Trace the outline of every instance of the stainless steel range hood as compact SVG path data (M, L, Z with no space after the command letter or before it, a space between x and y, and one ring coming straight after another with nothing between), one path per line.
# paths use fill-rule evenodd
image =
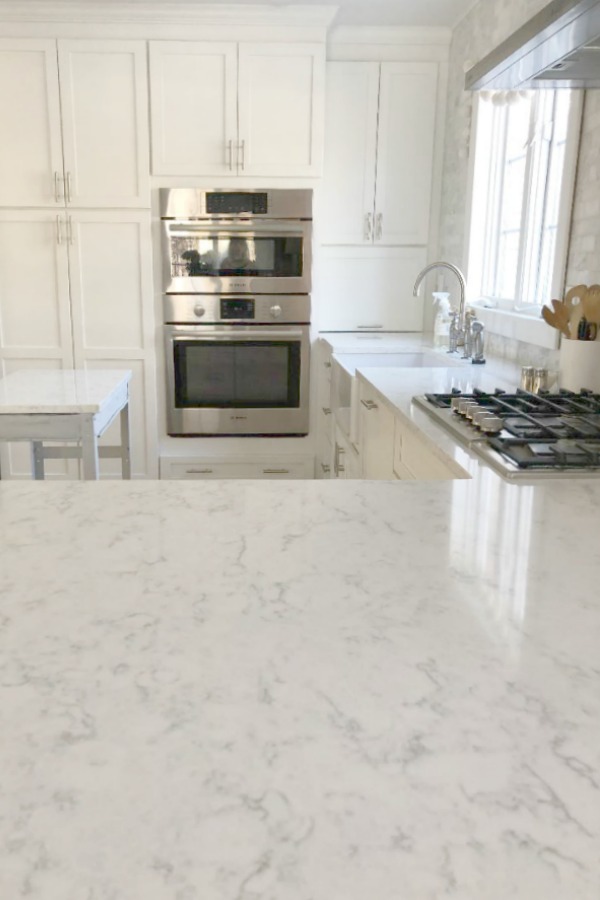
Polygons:
M600 88L600 0L554 0L481 61L466 73L465 86L467 90L497 90L556 88Z

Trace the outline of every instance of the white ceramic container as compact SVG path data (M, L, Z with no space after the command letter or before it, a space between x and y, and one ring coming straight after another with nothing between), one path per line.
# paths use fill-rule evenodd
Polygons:
M574 391L585 389L600 392L600 341L583 341L563 339L561 343L559 354L559 383L561 388Z

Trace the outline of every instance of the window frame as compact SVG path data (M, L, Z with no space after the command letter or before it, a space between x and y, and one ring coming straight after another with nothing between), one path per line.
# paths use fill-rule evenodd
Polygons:
M490 332L522 340L552 349L558 347L558 335L547 328L541 317L541 305L519 302L515 298L499 298L486 296L480 292L483 269L483 251L498 235L496 227L493 234L481 234L477 240L472 236L474 215L473 201L477 169L488 165L484 158L477 159L477 141L481 104L491 102L478 94L474 96L470 144L465 226L467 297L469 304L477 307L478 314ZM583 91L572 91L567 127L563 169L552 273L550 284L551 297L562 297L565 291L566 273L583 112ZM526 245L526 232L522 229L528 214L528 203L523 204L516 294L522 282L524 253ZM531 175L531 154L526 161L526 179ZM494 175L495 182L503 176L499 166ZM487 135L488 147L493 135ZM529 142L533 137L530 128Z

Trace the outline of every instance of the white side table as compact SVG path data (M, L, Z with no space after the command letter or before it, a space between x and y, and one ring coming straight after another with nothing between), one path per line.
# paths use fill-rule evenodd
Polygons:
M44 460L51 458L82 458L83 479L99 479L99 457L121 458L123 479L131 478L128 405L129 399L129 385L132 375L131 370L50 370L37 369L17 371L0 380L0 441L31 441L34 479L44 479ZM120 414L121 446L98 447L98 439L115 419ZM45 446L46 441L75 443L79 446L51 447Z

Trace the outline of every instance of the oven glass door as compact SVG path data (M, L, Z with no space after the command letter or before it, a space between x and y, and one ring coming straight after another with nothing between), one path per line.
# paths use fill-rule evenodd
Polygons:
M249 289L267 292L279 292L284 286L284 292L310 292L310 274L309 243L306 232L311 230L309 223L273 222L235 224L167 221L165 225L166 258L165 263L165 290L169 292L220 292L246 285Z
M296 339L258 340L229 340L220 338L213 340L176 339L173 345L175 408L267 409L296 408L300 406L301 341Z

